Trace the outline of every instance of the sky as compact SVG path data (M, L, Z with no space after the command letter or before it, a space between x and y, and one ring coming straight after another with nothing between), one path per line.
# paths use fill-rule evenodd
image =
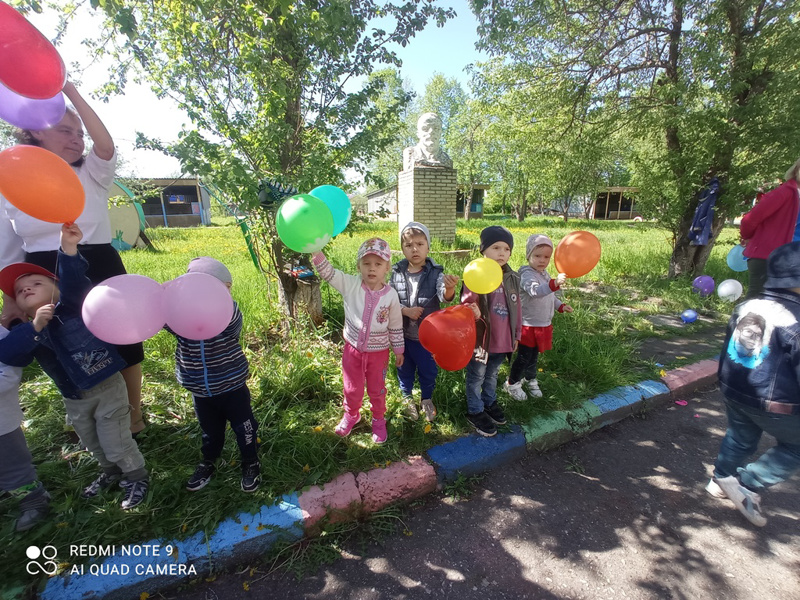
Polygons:
M75 62L82 66L79 82L79 89L105 123L115 141L122 160L118 175L154 178L179 176L181 171L177 160L155 151L134 149L134 142L138 131L167 143L175 140L184 123L190 128L189 118L169 99L158 100L148 87L129 82L124 96L115 96L104 102L91 97L91 92L102 84L107 74L107 65L92 64L86 48L81 45L81 31L94 31L100 26L82 17L68 28L68 34L57 48L68 67ZM396 47L395 51L403 62L400 72L403 79L408 81L420 96L428 82L436 72L458 79L467 90L469 79L464 70L468 65L489 58L475 49L477 21L469 8L467 0L441 0L440 5L454 8L458 16L440 28L430 25L411 40L405 48ZM56 18L46 10L42 15L30 14L27 19L49 39L53 39L56 32Z

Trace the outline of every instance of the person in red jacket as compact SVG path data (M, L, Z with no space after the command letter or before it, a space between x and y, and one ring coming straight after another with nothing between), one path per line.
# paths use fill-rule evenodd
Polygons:
M800 207L800 199L798 195L798 182L800 182L800 158L786 173L783 184L763 196L758 203L742 218L740 229L742 243L745 247L743 254L748 260L749 285L746 298L752 298L763 290L767 275L766 270L767 256L778 247L792 241Z

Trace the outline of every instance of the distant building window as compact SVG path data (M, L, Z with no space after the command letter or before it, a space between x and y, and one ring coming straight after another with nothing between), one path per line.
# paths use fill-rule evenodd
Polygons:
M187 197L183 194L173 194L168 196L168 202L171 204L180 204L187 203Z

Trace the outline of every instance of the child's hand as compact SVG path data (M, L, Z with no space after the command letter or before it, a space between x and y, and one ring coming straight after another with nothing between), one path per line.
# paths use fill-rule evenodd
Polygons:
M467 303L466 306L467 306L472 310L474 317L476 321L480 319L481 315L480 310L477 304L475 303Z
M573 308L570 305L564 304L562 306L562 312L571 313L573 312Z
M64 253L71 256L77 255L77 246L83 237L82 232L78 226L74 223L63 224L61 231L61 248Z
M559 273L556 278L556 284L559 288L563 285L567 278L567 275L564 273Z
M53 304L47 304L37 309L37 310L32 323L34 328L37 332L41 332L44 328L52 319L54 315L55 305Z
M402 315L407 317L414 321L418 320L422 314L424 310L422 307L403 307L401 310Z
M451 301L455 296L455 288L459 280L458 276L452 275L443 275L443 281L445 289L444 297L446 301Z
M404 361L404 354L399 354L395 356L395 364L397 368L401 367L403 365Z

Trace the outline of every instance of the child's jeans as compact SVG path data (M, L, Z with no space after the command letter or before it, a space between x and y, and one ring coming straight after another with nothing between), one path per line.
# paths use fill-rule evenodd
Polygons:
M21 428L17 427L16 429L0 437L0 454L3 458L3 462L0 468L0 491L12 492L24 486L28 486L37 481L37 475L33 464L33 460Z
M532 380L537 379L537 369L539 352L538 347L532 347L524 345L520 343L517 350L517 355L511 366L509 373L508 383L512 385L517 383L523 379Z
M496 402L497 377L499 369L506 357L506 353L489 353L486 365L473 357L466 367L466 390L468 410L468 414L477 414L483 412L485 407L490 406Z
M226 429L229 421L237 440L243 462L252 462L258 460L257 422L251 409L251 395L247 384L233 390L210 397L193 396L195 412L202 431L202 445L201 450L204 460L214 462L221 454L224 446Z
M349 344L345 343L342 360L344 396L344 408L346 413L352 417L357 416L362 405L365 386L371 405L372 416L376 419L384 418L386 407L386 396L385 379L388 367L389 357L389 349L377 352L360 352Z
M416 375L419 379L422 399L432 399L438 368L430 352L424 348L419 340L405 339L404 362L397 370L400 388L403 396L412 396Z
M130 433L130 409L125 381L120 373L116 373L107 379L87 390L83 390L81 399L63 398L68 416L82 443L99 463L102 470L107 473L122 473L131 481L147 478L144 459Z

